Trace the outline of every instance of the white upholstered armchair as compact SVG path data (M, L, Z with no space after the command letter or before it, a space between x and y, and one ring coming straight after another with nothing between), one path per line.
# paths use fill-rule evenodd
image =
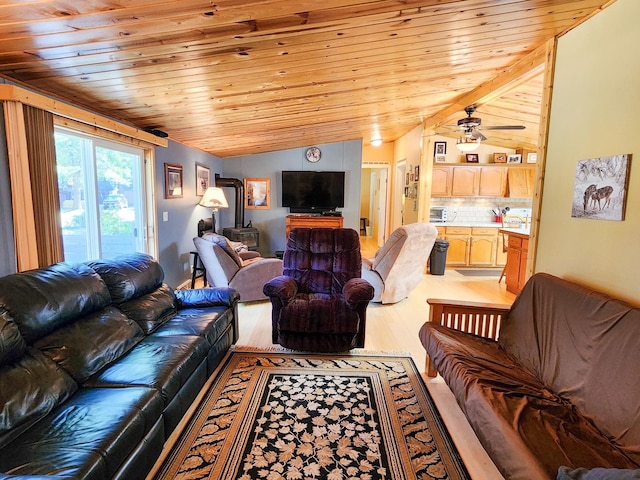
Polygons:
M375 293L372 301L386 304L399 302L408 296L421 280L428 259L437 236L437 228L429 223L415 223L402 226L396 229L385 243L376 253L375 257L370 259L362 258L362 277L374 286Z

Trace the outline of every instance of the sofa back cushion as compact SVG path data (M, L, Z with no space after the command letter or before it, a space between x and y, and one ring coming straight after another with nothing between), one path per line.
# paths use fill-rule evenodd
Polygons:
M113 303L119 304L149 293L161 286L164 276L163 270L157 261L149 255L141 253L133 253L119 256L113 259L102 259L88 262L88 265L96 271L107 285Z
M119 304L116 307L133 320L140 326L144 333L148 335L171 318L177 313L175 292L168 285L163 284L152 292Z
M499 340L500 345L555 392L567 399L621 446L636 461L640 461L640 378L633 365L640 349L640 310L606 295L547 274L538 273L529 280L515 301L501 328Z
M9 443L35 423L46 415L72 395L77 389L76 382L57 365L35 348L26 348L19 357L0 366L0 423L0 448Z
M21 356L26 348L26 343L20 333L18 328L8 312L4 308L0 306L0 367L15 360Z
M90 268L82 264L73 265L60 263L48 267L14 274L0 278L0 305L8 311L18 327L27 344L31 345L39 339L73 321L108 305L111 301L107 287L100 277Z
M59 365L70 374L77 383L81 384L89 377L108 364L120 358L144 338L144 334L136 322L126 316L119 310L113 306L109 306L99 311L95 312L57 330L37 341L34 346Z

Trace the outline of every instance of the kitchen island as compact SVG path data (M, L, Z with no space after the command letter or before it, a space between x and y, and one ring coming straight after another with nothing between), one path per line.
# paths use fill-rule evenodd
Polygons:
M505 270L506 288L510 293L518 294L524 285L526 280L526 270L528 250L529 234L529 228L503 228L499 229L499 233L503 235L504 240L507 244L507 256Z

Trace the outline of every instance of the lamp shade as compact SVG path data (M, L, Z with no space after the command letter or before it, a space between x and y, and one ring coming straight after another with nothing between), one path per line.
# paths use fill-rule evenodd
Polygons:
M465 152L470 152L476 150L480 145L480 139L464 138L460 138L456 144L456 146L460 151Z
M228 204L226 198L222 189L218 187L208 187L198 205L215 209L219 208L228 208Z

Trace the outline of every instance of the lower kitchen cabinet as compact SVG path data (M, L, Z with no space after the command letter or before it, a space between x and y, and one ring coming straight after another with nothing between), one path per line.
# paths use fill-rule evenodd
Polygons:
M498 238L497 239L498 228L472 228L469 258L469 266L492 266L496 264L496 258Z
M510 233L508 239L507 263L505 268L506 288L510 293L518 294L524 285L526 278L526 270L528 250L528 236Z
M444 227L444 239L449 242L446 265L452 267L457 266L480 267L503 265L504 262L498 264L498 248L499 244L498 233L498 228L486 227Z

